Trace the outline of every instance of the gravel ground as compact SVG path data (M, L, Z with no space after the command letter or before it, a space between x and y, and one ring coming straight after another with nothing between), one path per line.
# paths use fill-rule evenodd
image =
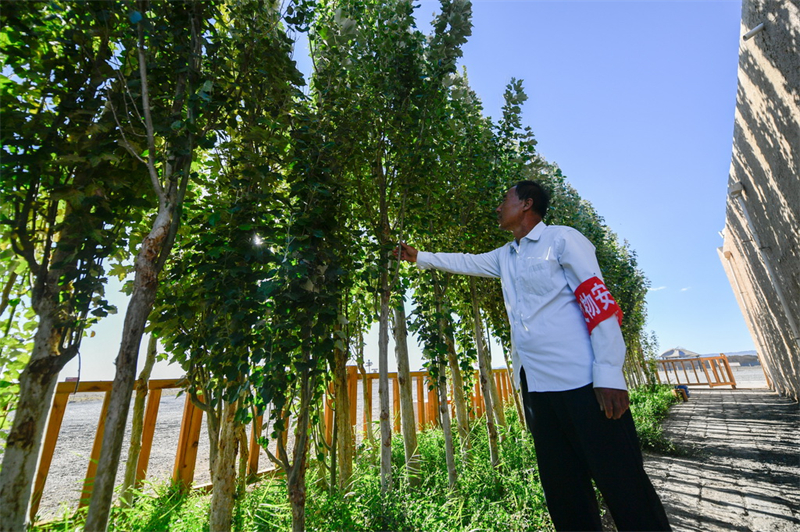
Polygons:
M84 478L86 474L103 401L103 393L84 393L71 396L66 409L40 506L39 514L42 519L51 518L65 511L75 509L80 498ZM177 390L164 390L161 399L148 471L148 479L169 479L172 473L185 398L177 395ZM208 437L204 427L199 443L196 481L201 483L211 478L206 468L199 465L208 461ZM117 484L122 480L130 442L130 427L124 437L119 469L117 473Z
M103 402L104 393L81 393L70 397L65 413L39 509L39 519L48 520L75 509L79 501ZM146 480L154 483L168 481L172 476L182 416L186 399L184 395L178 396L178 390L163 390L157 420ZM209 460L209 441L204 418L200 436L194 481L198 485L210 483ZM122 482L130 441L130 427L126 430L117 477L117 486ZM376 380L373 387L373 419L377 421L379 400ZM259 461L259 470L271 468L272 464L267 454L261 449ZM363 395L359 386L357 415L359 420L363 419ZM362 439L360 422L357 441ZM290 431L289 448L293 442ZM273 444L270 450L274 453L276 448Z
M40 518L49 519L77 506L88 465L103 398L103 393L84 393L71 397L67 407L39 511ZM177 396L177 390L163 390L147 475L147 481L168 481L172 475L185 396ZM203 484L210 482L210 474L208 468L209 442L204 422L200 436L194 483ZM766 388L761 367L733 367L739 388ZM123 477L129 442L129 428L125 436L117 479L119 485ZM362 439L363 402L361 388L359 384L357 414L359 422L357 427L358 441ZM373 420L377 420L379 400L377 380L373 382ZM261 470L271 467L271 461L262 449L259 461ZM412 388L416 400L416 382ZM376 434L380 431L375 423L374 428Z

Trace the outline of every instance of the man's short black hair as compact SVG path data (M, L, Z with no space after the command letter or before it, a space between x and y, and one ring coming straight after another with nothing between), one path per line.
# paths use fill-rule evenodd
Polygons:
M526 199L533 199L532 211L540 215L544 219L549 206L550 196L549 192L538 182L529 180L524 180L517 183L515 187L519 199L524 201Z

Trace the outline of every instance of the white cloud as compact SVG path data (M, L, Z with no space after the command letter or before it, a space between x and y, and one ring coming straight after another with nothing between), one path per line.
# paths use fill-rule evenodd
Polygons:
M661 286L657 287L653 287L649 288L649 291L652 292L663 290L667 288L666 286Z
M687 287L680 289L680 292L684 292L689 290L692 287Z

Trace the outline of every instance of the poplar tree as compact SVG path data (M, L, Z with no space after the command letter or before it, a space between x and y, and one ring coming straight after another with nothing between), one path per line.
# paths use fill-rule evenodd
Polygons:
M38 320L29 359L19 377L19 400L5 446L0 483L0 520L8 530L25 530L32 486L46 422L60 369L78 354L83 334L96 321L115 309L104 299L105 260L124 246L126 229L144 209L141 181L130 178L143 168L117 144L116 125L106 96L120 70L116 60L121 29L129 23L115 4L55 2L21 2L4 4L0 17L4 29L2 47L4 72L0 86L3 116L0 230L6 254L10 248L19 260L12 271L31 284L27 295ZM3 298L15 287L9 276Z

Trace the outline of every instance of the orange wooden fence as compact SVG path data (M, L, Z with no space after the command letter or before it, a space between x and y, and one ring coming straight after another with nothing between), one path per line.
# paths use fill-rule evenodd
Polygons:
M77 384L73 382L58 383L48 420L34 486L30 515L32 520L38 511L62 423L68 404L70 395L76 393L101 392L105 394L78 508L88 505L90 498L103 438L104 425L112 386L112 381L85 381ZM187 394L182 418L172 476L173 482L190 487L194 478L203 414L192 402ZM136 471L136 485L140 486L146 477L161 398L162 390L182 388L181 379L151 379L148 384L148 394L145 409L141 448ZM411 372L415 417L419 430L438 425L438 402L435 390L430 390L430 377L427 372ZM347 388L350 400L350 419L354 428L360 424L365 433L368 429L373 413L365 407L365 396L358 400L362 379L354 365L348 368ZM258 471L260 450L258 442L263 420L260 416L251 423L247 476L252 478L275 470ZM399 386L396 373L390 373L390 398L394 414L393 431L400 432L400 417ZM494 370L494 378L502 403L512 400L513 387L506 370ZM485 409L476 371L475 386L470 399L472 417L482 416ZM324 418L326 439L331 442L333 412L329 397L326 401ZM378 379L378 373L367 373L367 395L373 398L374 381ZM372 401L372 409L377 408L377 401ZM359 405L362 415L358 420Z
M723 353L718 356L677 359L657 360L658 367L657 376L660 383L662 371L668 384L717 387L722 386L730 386L735 390L736 382L727 358Z
M430 374L421 372L410 372L415 416L418 430L438 426L438 396L436 390L431 388ZM349 418L354 427L361 423L362 432L366 433L372 420L371 412L366 407L363 379L355 366L347 366L347 386L349 398L350 412ZM513 401L513 387L506 369L493 370L493 375L501 402ZM396 373L389 373L391 390L390 401L393 414L393 432L400 432L400 417L399 384ZM485 411L483 396L477 370L474 377L475 386L469 398L470 418L481 417ZM325 406L325 419L326 439L330 444L333 428L333 412L329 396ZM379 373L366 373L366 396L373 398L377 384ZM372 401L372 409L378 408L377 401ZM360 392L362 396L360 402L357 398ZM362 416L357 415L361 406ZM454 415L454 409L451 405L451 414Z

